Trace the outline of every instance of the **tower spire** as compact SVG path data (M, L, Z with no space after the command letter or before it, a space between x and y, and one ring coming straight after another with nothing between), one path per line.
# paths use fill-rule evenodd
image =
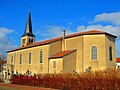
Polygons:
M19 46L23 47L28 45L31 44L35 43L35 36L32 32L32 25L31 16L30 9L29 7L28 14L28 18L26 24L24 33L21 37L21 45Z
M32 32L32 25L31 16L30 9L29 7L28 14L28 18L26 24L25 30L23 35L22 36L22 37L27 36L35 37L35 36Z

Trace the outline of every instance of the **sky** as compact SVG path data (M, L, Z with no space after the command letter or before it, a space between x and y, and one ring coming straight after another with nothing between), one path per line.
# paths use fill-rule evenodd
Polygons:
M116 43L116 56L120 58L120 0L0 0L0 56L6 54L6 51L20 47L20 39L22 34L24 33L26 22L28 15L28 9L30 8L32 20L33 33L36 35L36 42L43 40L49 39L60 36L64 33L62 32L65 28L67 34L70 34L83 31L94 30L101 30L112 34L117 36Z

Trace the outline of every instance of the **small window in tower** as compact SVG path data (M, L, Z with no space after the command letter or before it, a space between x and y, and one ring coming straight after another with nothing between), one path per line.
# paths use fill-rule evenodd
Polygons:
M32 43L30 41L30 37L29 39L29 43Z
M31 43L33 43L33 39L31 39Z
M22 42L23 45L26 41L26 39L23 39Z

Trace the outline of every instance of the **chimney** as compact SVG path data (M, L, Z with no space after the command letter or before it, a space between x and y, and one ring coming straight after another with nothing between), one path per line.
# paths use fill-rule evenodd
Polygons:
M67 31L63 30L63 51L65 51L65 36L66 32Z
M65 37L66 32L67 31L63 30L64 36Z

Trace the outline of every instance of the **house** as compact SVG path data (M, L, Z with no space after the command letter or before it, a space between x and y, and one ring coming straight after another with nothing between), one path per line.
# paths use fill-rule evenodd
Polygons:
M21 37L21 43L19 48L13 50L7 51L7 71L17 73L26 74L32 74L37 73L35 74L54 73L64 73L83 72L89 70L89 69L94 71L97 70L102 70L110 68L114 68L116 65L116 54L115 39L117 38L116 36L109 33L97 30L93 30L84 32L80 32L68 35L64 35L63 37L59 37L48 40L37 42L35 42L35 36L32 31L32 23L30 11L29 11L28 15L28 19L26 25L24 33Z
M116 58L116 68L120 68L120 58Z

